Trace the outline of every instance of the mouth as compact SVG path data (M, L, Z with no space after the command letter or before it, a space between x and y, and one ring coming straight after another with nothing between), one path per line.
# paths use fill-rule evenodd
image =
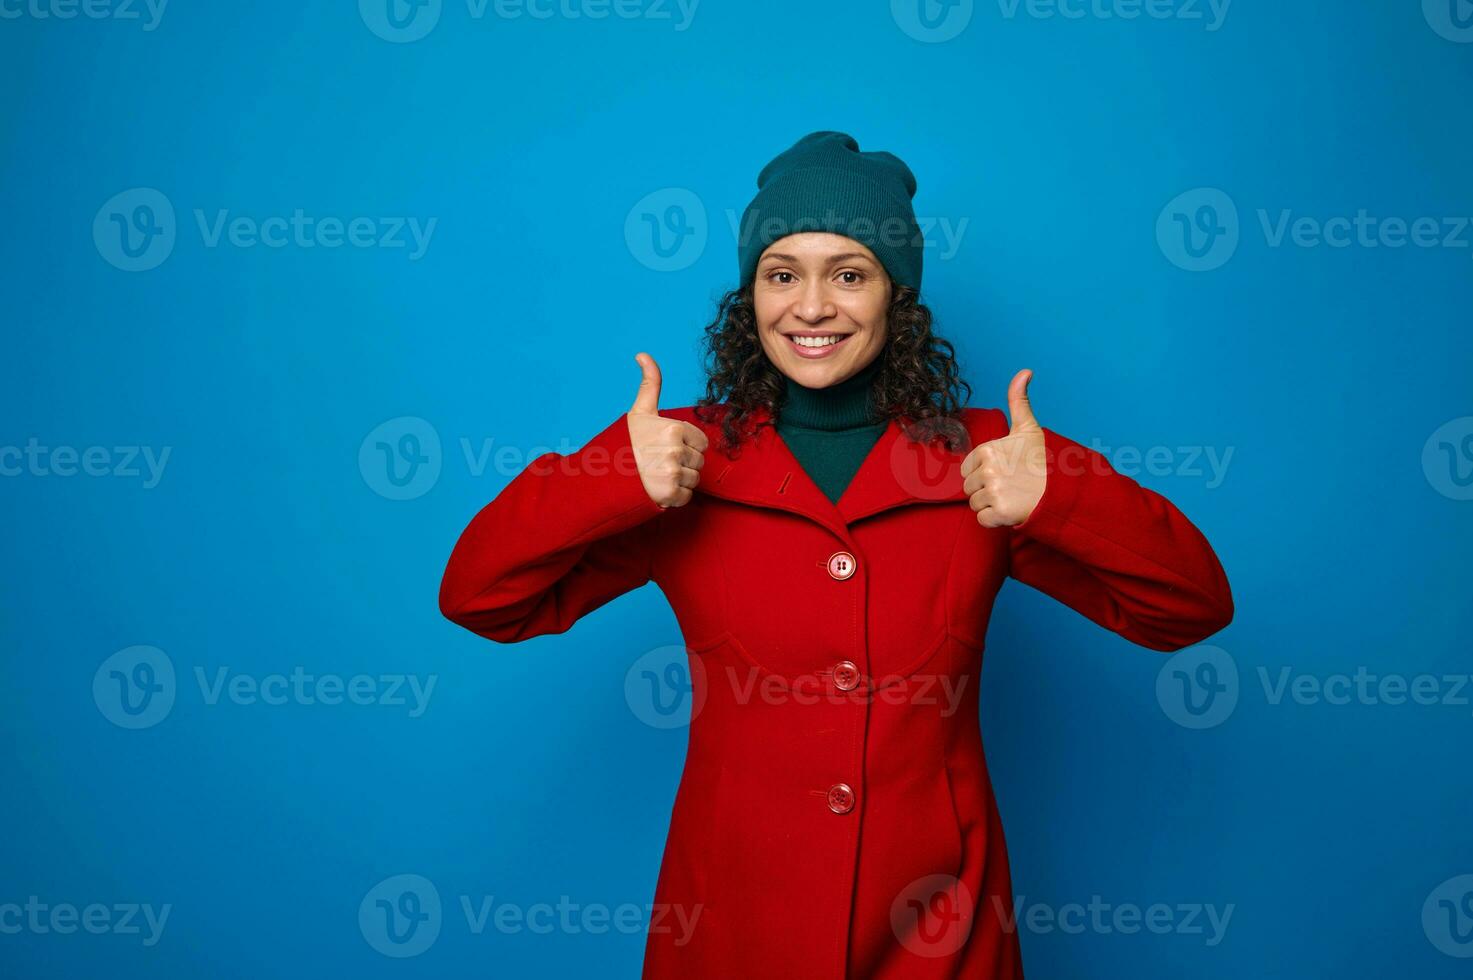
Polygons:
M831 356L848 341L851 334L829 333L820 333L816 334L792 334L784 335L786 343L798 356L811 359Z

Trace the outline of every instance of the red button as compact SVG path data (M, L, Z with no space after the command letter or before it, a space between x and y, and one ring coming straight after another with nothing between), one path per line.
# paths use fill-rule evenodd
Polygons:
M835 687L842 691L851 691L857 687L859 680L859 672L857 666L848 660L837 663L833 669L833 678Z
M847 783L835 783L827 792L827 803L832 812L839 814L849 813L854 807L854 794L852 788Z
M857 568L857 561L851 553L840 551L830 556L827 563L827 571L835 580L845 580L852 576Z

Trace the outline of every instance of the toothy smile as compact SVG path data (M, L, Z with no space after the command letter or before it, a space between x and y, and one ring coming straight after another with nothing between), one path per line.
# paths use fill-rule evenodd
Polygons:
M802 357L819 357L826 356L848 339L849 334L790 334L785 337Z

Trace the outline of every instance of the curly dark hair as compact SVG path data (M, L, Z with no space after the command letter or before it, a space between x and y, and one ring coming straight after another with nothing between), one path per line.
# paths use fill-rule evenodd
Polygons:
M882 363L874 382L872 400L877 414L884 419L898 418L907 436L926 445L940 437L952 452L964 447L966 435L961 413L972 389L960 376L953 345L933 331L931 310L919 302L919 291L909 286L896 286L887 314L887 340L879 355ZM706 326L703 346L708 381L705 394L697 402L695 413L705 423L720 419L724 451L735 458L743 442L757 431L752 415L761 406L772 414L768 426L779 420L786 387L785 377L768 360L758 336L751 281L721 297L714 320Z

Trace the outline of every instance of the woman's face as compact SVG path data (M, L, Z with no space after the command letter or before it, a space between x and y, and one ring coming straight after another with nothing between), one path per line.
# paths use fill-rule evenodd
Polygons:
M887 338L887 315L893 287L884 267L864 244L834 233L804 232L778 239L764 251L757 266L753 290L758 334L766 355L778 370L804 387L816 389L831 386L858 373L879 355Z

